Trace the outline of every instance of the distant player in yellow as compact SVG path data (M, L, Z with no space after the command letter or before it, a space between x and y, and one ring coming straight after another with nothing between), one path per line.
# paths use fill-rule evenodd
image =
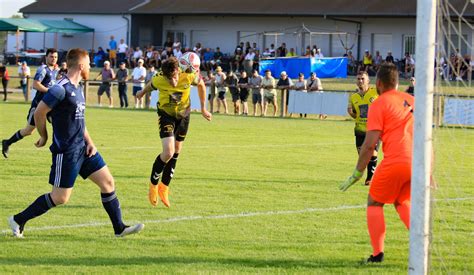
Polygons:
M137 99L154 90L159 90L159 100L157 104L157 109L159 125L163 151L157 156L153 165L150 179L149 200L152 205L156 206L158 202L158 195L166 207L170 207L170 203L168 198L169 188L168 186L173 176L176 163L188 130L190 115L190 93L191 85L197 85L200 101L202 116L209 121L212 119L212 115L205 108L206 90L205 84L198 71L194 72L190 69L184 72L180 67L177 59L172 57L162 63L162 71L153 77L152 79L143 90L137 93Z
M355 126L354 131L357 151L360 155L360 149L365 139L367 126L367 120L369 107L378 96L377 91L374 87L369 87L369 77L366 71L361 71L357 76L358 91L350 96L347 110L348 114L355 119ZM377 157L378 143L368 164L367 169L368 171L365 185L369 185L372 179L373 174L377 165Z

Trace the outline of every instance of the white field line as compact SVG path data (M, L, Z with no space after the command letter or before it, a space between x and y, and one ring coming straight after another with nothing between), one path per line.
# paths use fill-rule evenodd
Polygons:
M347 142L324 142L326 143L294 144L257 144L235 145L231 144L221 145L215 144L217 145L189 145L193 148L199 149L222 148L268 148L291 147L308 147L319 146L350 145L355 143ZM109 150L131 150L154 149L161 149L161 145L157 143L157 146L138 146L116 147L98 147L98 151ZM31 148L14 148L15 151L33 151L42 150L36 148L32 146Z
M341 205L343 206L324 208L309 208L298 210L285 210L275 211L253 212L233 214L227 214L204 216L190 216L174 217L166 219L156 220L145 220L136 223L152 224L163 223L171 223L187 221L204 220L213 220L226 219L241 218L261 216L288 215L309 213L316 212L332 212L353 209L358 209L365 208L367 205ZM65 229L87 227L97 227L110 225L110 222L89 222L89 223L54 226L32 227L28 227L26 231L45 231ZM465 198L451 198L436 200L437 201L459 201L474 200L474 197L467 197ZM2 230L1 233L6 234L11 232L11 230Z

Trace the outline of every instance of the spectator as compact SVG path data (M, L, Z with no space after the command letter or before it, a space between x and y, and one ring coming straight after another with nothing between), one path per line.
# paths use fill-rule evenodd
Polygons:
M415 61L409 53L410 52L406 52L405 55L405 59L404 57L403 62L405 66L404 72L405 74L405 79L407 79L413 75L414 73L415 65Z
M276 56L276 52L274 44L271 44L270 47L270 57L274 57Z
M461 63L459 79L462 80L463 80L465 76L467 80L470 80L472 77L472 68L473 64L471 64L471 56L467 54L464 57L463 61Z
M193 48L193 52L195 52L201 59L202 57L202 48L201 43L196 43L195 47Z
M137 63L137 67L135 67L132 73L133 89L133 94L134 98L135 108L143 108L143 101L142 99L138 99L136 95L139 91L143 90L146 76L147 74L146 70L143 65L144 63L143 59L138 59Z
M289 52L286 54L286 57L295 57L297 56L294 48L290 48Z
M279 57L285 57L287 53L286 43L282 43L280 47L277 50L276 56L277 55Z
M154 65L150 65L148 69L147 75L146 75L145 79L145 83L149 83L152 79L157 73L157 72ZM145 108L149 108L150 106L151 97L151 93L147 93L145 96Z
M414 87L416 83L415 77L411 77L410 80L410 82L408 88L404 91L407 93L413 96L414 96Z
M163 48L169 48L167 47L171 48L173 46L173 42L171 37L167 37L167 38L164 44L163 43Z
M265 72L265 76L262 81L262 85L264 93L264 101L263 112L263 116L266 116L267 111L269 103L273 104L274 109L273 116L276 116L278 111L277 98L276 89L275 91L276 83L275 79L271 76L271 71L267 69Z
M305 50L304 56L306 57L310 57L312 56L312 52L310 46L307 46Z
M135 51L133 53L133 63L135 64L137 63L139 59L143 59L143 52L138 45L135 49Z
M321 80L318 78L316 73L315 72L311 72L310 77L307 81L307 91L310 92L318 92L322 93L323 88L322 85ZM328 115L324 114L319 114L319 118L322 119L326 119Z
M113 99L111 95L111 88L112 84L111 81L115 78L115 74L111 67L109 60L104 62L104 67L94 80L97 80L102 77L102 83L99 87L97 95L98 95L98 106L101 106L101 97L104 92L105 92L109 100L109 108L113 108Z
M272 53L271 53L269 48L266 48L263 53L262 56L263 58L267 58L271 57Z
M312 55L315 56L316 56L318 48L317 45L313 45L312 50Z
M262 83L263 77L259 75L258 70L253 70L252 75L252 76L249 80L249 87L252 88L252 95L253 111L253 115L256 116L257 114L257 103L258 105L260 110L260 114L263 115L263 103L262 98L263 100L263 93L261 85Z
M245 54L248 54L251 48L252 49L251 45L250 47L250 43L248 40L245 44Z
M240 109L240 96L239 92L238 83L239 80L237 76L231 71L229 71L225 80L225 84L228 88L230 92L232 97L232 101L234 105L234 113L235 115L239 115L241 114Z
M145 54L145 62L147 65L151 65L154 60L153 61L153 57L154 47L150 45L150 46L147 47Z
M344 56L347 58L348 62L348 70L350 74L355 74L356 72L357 66L356 61L351 50L349 50Z
M324 56L320 48L318 48L316 54L315 53L315 58L319 59L324 58Z
M7 92L9 79L10 79L7 68L3 63L0 63L0 78L2 78L2 83L4 95L4 101L7 101Z
M394 57L392 56L392 52L390 51L388 51L385 60L387 63L391 63L394 64Z
M259 68L260 57L260 53L257 49L257 51L255 51L254 60L253 59L252 69L258 70Z
M293 83L291 79L290 79L285 71L283 71L280 73L280 77L277 83L277 88L283 91L282 100L285 99L284 110L281 111L285 114L287 113L288 102L289 100L289 90L293 85Z
M102 47L98 47L98 50L95 56L94 57L94 63L96 67L102 67L102 62L105 61L106 57L106 53L104 51Z
M179 61L179 59L182 55L181 44L179 41L177 41L173 43L173 54Z
M118 49L117 60L120 65L120 62L124 62L125 60L128 47L128 46L124 41L124 39L120 39L120 44L118 45Z
M297 91L303 92L307 92L307 83L305 79L304 78L304 74L299 72L298 79L294 84L293 89ZM300 118L304 117L303 116L302 112L301 114L300 112ZM304 115L305 119L307 116L306 112Z
M125 65L126 65L124 61L119 62L119 68L116 73L116 78L118 82L118 87L120 103L120 107L123 108L128 108L127 86L127 82L129 78L129 72Z
M24 97L26 103L27 101L27 88L28 78L30 77L31 73L30 74L30 69L28 66L26 61L23 61L19 67L18 70L18 74L20 78L20 83Z
M243 64L244 69L247 73L251 73L253 69L254 60L255 58L255 54L253 50L253 49L250 48L248 53L245 56Z
M117 43L114 39L114 35L110 36L109 47L109 58L111 63L111 67L114 68L116 65L117 67Z
M220 113L220 106L223 105L224 107L224 113L228 115L228 107L225 96L227 89L225 85L226 76L223 72L221 67L220 66L216 68L215 83L218 94L217 108L217 112Z
M242 54L244 47L244 42L240 42L239 45L237 45L234 51L234 54L237 54L237 51L240 50Z
M232 65L231 70L237 71L241 71L242 64L243 58L244 58L243 53L241 48L237 48L235 52L235 54L232 61Z
M211 61L211 70L212 70L217 66L221 66L223 55L224 54L220 51L220 47L216 47L216 51L214 53L213 59Z
M67 75L68 70L67 65L67 63L62 61L61 66L58 72L57 76L57 80L61 79L62 78Z
M257 43L255 42L252 43L252 48L254 51L255 52L259 51L261 50L257 47Z
M377 72L379 68L383 61L383 60L382 56L381 56L379 51L377 49L376 54L373 61L374 65L374 70Z
M126 53L126 61L128 65L128 67L132 68L135 67L135 64L133 56L135 51L133 46L129 48L128 49Z
M359 74L361 70L362 71L368 72L368 70L372 67L373 63L373 59L371 53L370 55L369 50L366 49L363 57L363 61L361 65L359 66L357 74Z
M203 60L202 65L203 63L203 69L207 71L211 71L212 69L212 63L214 56L214 52L209 48L205 48L203 54Z
M240 78L238 82L238 86L240 89L240 101L243 107L242 114L246 116L248 115L248 104L247 102L249 94L249 79L246 72L244 71L243 71Z
M209 107L211 113L214 113L214 100L216 96L216 92L215 77L212 71L209 71L207 75L208 76L204 78L205 85L208 87L209 91L208 95Z

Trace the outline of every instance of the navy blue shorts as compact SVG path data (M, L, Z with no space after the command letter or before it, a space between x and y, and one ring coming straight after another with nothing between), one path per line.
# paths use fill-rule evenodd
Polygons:
M140 91L144 89L145 88L141 87L133 86L133 96L137 96L135 95Z
M72 188L77 177L79 174L84 179L88 178L93 173L103 168L106 164L98 152L94 156L88 157L86 155L86 148L85 145L82 149L74 152L57 154L52 153L52 162L49 180L49 183L56 187L67 188Z

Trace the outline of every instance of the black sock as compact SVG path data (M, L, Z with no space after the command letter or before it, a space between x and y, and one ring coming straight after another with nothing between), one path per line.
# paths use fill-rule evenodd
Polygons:
M11 138L7 140L7 144L10 146L11 144L15 143L20 140L24 138L23 137L20 133L20 130L17 131L17 132L10 137Z
M52 208L56 206L51 198L50 193L39 196L30 206L29 206L23 211L20 213L16 215L14 215L14 219L20 226L24 226L28 220L32 219L41 215L45 213Z
M368 164L367 169L367 177L366 181L371 181L373 175L375 171L377 164L377 156L372 156Z
M153 185L157 185L158 183L166 163L161 160L160 155L158 155L152 167L152 171L151 173L150 180Z
M173 177L174 173L174 171L178 157L179 153L175 153L171 159L166 165L163 172L162 181L166 186L168 186Z
M110 219L113 225L114 230L115 234L120 234L126 226L125 225L122 220L122 216L119 201L115 193L115 191L114 191L110 193L101 193L102 203L104 208L109 216Z

